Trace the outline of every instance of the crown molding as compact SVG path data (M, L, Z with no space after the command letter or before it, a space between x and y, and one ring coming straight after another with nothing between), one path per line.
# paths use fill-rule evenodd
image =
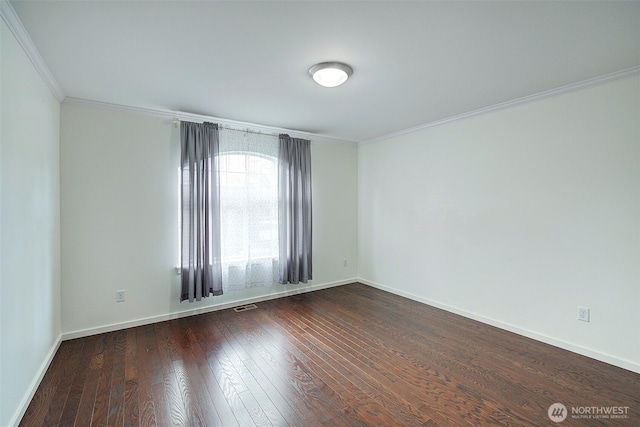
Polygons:
M218 124L241 129L245 128L261 132L278 134L283 133L289 134L291 137L307 139L318 142L328 142L352 144L357 144L357 141L347 140L343 138L303 131L263 125L249 122L239 121L217 117L179 111L135 107L118 104L95 101L72 97L66 97L63 104L74 105L82 105L129 113L145 115L169 121L214 122Z
M610 82L640 75L640 66L636 66L627 69L563 86L523 97L474 110L464 113L402 130L360 142L358 145L364 145L382 141L416 132L433 127L465 119L508 108L579 90Z
M17 40L20 45L37 71L58 101L61 102L64 100L65 96L63 89L54 77L36 48L31 38L8 0L0 0L0 15Z

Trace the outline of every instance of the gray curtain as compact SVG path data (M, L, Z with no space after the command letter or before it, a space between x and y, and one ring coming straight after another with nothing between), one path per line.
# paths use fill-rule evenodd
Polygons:
M219 148L218 125L210 123L199 123L181 122L181 205L182 209L181 228L181 300L198 301L210 295L222 295L222 288L220 229L219 180L217 164Z
M279 137L279 163L278 170L279 216L279 282L283 284L305 282L312 279L312 202L310 140L292 138L282 133Z

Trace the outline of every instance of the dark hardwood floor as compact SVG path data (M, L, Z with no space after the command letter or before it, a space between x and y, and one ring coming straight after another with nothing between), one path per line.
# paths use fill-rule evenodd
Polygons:
M25 426L287 426L453 426L640 425L640 375L360 284L353 284L256 304L257 309L240 313L226 310L63 342L34 397L20 425ZM626 418L572 418L572 408L626 406ZM563 403L570 413L565 421L557 424L547 416L550 404Z

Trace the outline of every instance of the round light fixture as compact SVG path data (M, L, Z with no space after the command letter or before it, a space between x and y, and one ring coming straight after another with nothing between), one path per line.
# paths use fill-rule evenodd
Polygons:
M309 69L309 73L316 82L317 83L325 87L335 87L342 84L352 75L353 71L351 67L343 63L337 62L324 62L315 65Z

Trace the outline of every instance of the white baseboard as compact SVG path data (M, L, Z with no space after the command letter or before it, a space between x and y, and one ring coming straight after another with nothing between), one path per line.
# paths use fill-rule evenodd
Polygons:
M47 354L36 375L32 381L28 389L21 402L9 423L9 426L18 427L18 426L38 388L52 361L62 341L62 335L60 334Z
M62 335L62 341L108 332L170 320L215 311L221 310L246 304L255 303L300 294L317 290L329 288L357 282L357 277L352 279L301 287L261 296L248 298L243 298L224 303L216 304L202 308L192 309L155 316L137 319L129 321L116 323L103 326L67 332Z
M453 313L474 320L548 344L625 369L638 373L640 373L640 364L629 360L623 359L559 339L532 331L494 319L422 297L377 283L359 277L358 282L379 289Z

